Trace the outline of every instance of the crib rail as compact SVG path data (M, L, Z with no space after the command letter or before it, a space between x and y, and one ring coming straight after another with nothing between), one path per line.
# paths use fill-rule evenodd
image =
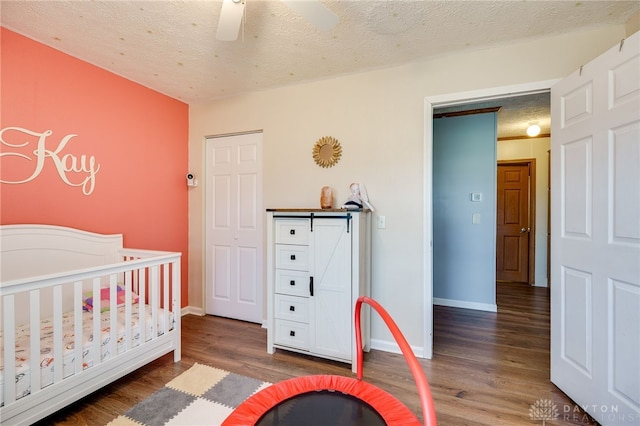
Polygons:
M171 347L174 352L174 360L180 360L180 253L127 249L119 249L122 262L0 283L0 324L2 331L2 361L3 365L0 390L1 414L2 418L11 418L14 411L24 411L26 406L34 406L44 393L54 395L77 386L81 376L93 369L96 374L101 364L111 364L113 371L104 369L114 376L119 373L114 370L133 371L128 368L115 367L117 363L124 363L122 353L134 360L137 353L150 352L144 347L155 345L154 354ZM28 393L18 395L16 378L23 366L16 358L25 348L16 346L16 328L29 329L28 349L30 353L28 369ZM40 329L41 322L49 317L53 335L52 362L53 375L44 382L41 375L41 342L44 334ZM88 325L83 312L83 303L86 307L88 291L93 297L93 318ZM89 348L83 339L84 328L90 327L93 338ZM72 346L73 365L65 367L65 354L69 358L68 346ZM85 354L90 348L94 356L90 365L84 362ZM64 323L73 320L71 343ZM135 313L139 319L138 336L134 336ZM124 335L118 333L118 324L124 322ZM100 388L92 385L87 390ZM130 361L132 367L139 364ZM169 337L173 343L165 342ZM99 338L107 333L106 339ZM159 343L162 339L162 350Z
M0 290L0 295L9 295L55 285L60 284L65 284L74 281L82 280L104 275L111 273L121 273L130 270L136 266L140 268L156 265L165 261L171 262L180 257L181 253L144 250L130 249L122 249L118 251L122 258L123 262L79 269L34 277L5 281L1 283Z

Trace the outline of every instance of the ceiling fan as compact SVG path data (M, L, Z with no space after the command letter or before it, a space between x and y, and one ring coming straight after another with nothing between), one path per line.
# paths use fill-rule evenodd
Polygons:
M320 29L324 31L328 31L334 27L338 21L338 16L321 3L319 0L280 0L290 8ZM245 8L246 0L223 0L219 23L217 28L216 39L224 41L231 41L236 40L241 26Z

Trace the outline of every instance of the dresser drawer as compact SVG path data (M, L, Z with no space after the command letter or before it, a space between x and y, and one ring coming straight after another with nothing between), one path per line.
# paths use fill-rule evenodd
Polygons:
M276 244L275 251L275 264L276 268L303 271L309 271L309 250L308 246L301 246Z
M308 324L291 321L276 319L275 322L275 333L274 340L275 344L287 346L305 350L309 350L309 328Z
M275 242L278 244L290 244L307 245L309 241L310 223L309 219L275 219Z
M309 299L302 297L282 295L275 295L275 317L279 319L308 323L309 319Z
M309 286L310 277L308 271L297 271L280 269L276 269L275 274L275 292L277 293L291 295L308 297L310 293Z

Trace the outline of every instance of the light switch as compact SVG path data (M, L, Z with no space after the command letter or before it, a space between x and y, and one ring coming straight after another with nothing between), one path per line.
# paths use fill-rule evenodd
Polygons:
M380 216L380 215L376 218L378 218L378 229L384 229L386 226L386 217L384 216Z
M472 216L472 224L480 224L481 220L479 219L481 218L480 213L474 213Z

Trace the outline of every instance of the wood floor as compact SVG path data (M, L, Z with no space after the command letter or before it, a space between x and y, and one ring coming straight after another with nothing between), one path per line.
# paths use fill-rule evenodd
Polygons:
M499 283L497 295L498 313L492 313L438 306L434 307L434 356L432 360L420 360L430 384L440 425L523 425L542 424L542 420L529 417L531 405L540 400L551 400L556 406L560 417L551 424L596 424L565 395L549 381L549 289L513 283ZM200 317L191 315L183 317L183 338L182 361L174 364L171 354L159 359L92 395L45 419L41 424L88 425L104 425L126 411L197 362L268 381L274 382L300 375L327 374L352 375L349 365L281 351L273 355L266 354L266 332L259 325L210 316ZM402 356L372 349L365 357L364 375L365 380L393 394L421 418L421 411L414 382Z

